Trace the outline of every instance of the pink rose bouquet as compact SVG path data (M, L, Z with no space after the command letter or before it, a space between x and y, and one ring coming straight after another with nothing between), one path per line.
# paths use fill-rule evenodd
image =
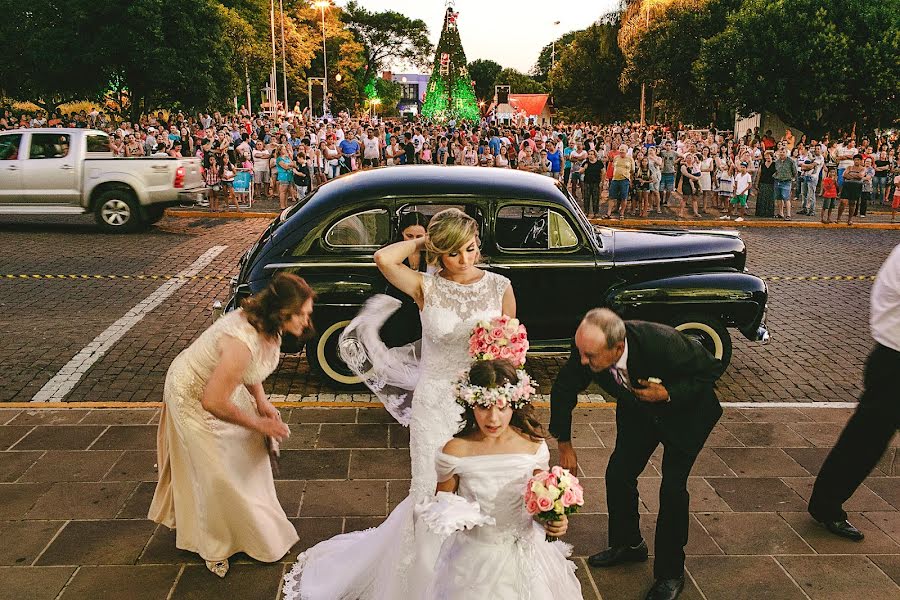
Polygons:
M579 482L578 478L559 466L555 466L549 471L541 471L529 479L525 492L525 507L528 513L543 521L557 521L561 516L575 513L584 504L583 489Z
M470 337L469 354L474 360L492 360L505 359L511 361L515 366L520 368L524 366L529 345L526 328L516 319L505 315L486 321L482 321L477 324Z

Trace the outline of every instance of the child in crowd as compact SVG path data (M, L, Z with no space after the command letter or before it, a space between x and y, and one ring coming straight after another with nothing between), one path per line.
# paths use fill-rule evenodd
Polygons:
M719 169L717 173L718 195L724 205L725 214L718 218L722 220L727 220L731 218L730 210L731 206L731 200L734 188L734 177L731 164Z
M741 162L739 166L738 171L734 178L734 187L735 193L730 202L731 206L738 206L739 215L734 222L742 222L744 220L750 188L752 184L752 177L748 171L748 162Z
M227 210L232 203L235 207L237 212L241 211L234 190L234 181L236 172L226 152L222 157L223 164L221 169L222 171L221 181L222 187L222 194L225 199L225 209Z
M823 196L821 214L821 222L827 224L832 223L831 216L836 204L837 194L838 196L837 183L835 169L832 167L827 170L827 175L823 178L822 183Z
M311 181L307 160L307 156L303 153L298 153L295 164L293 168L293 181L298 200L305 197L310 187Z

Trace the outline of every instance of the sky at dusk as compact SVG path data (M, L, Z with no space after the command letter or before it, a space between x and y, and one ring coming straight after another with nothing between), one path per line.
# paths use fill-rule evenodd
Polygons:
M455 9L460 13L458 25L467 60L491 59L506 67L511 67L526 72L534 65L542 47L566 32L585 28L618 6L618 0L564 0L556 2L549 0L456 0ZM360 5L371 11L394 10L410 17L424 20L428 26L432 43L437 44L442 26L445 7L445 0L357 0ZM346 6L346 0L336 0L336 4ZM554 21L560 21L560 25L554 25Z

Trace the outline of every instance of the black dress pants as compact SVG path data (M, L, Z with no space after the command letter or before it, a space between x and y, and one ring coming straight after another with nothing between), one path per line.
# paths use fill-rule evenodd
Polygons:
M820 521L839 521L848 518L842 507L871 472L882 456L900 425L900 393L897 386L896 374L900 371L900 352L878 344L868 357L864 374L864 390L857 408L822 466L815 482L808 509L813 518Z
M688 540L689 516L689 494L686 487L688 477L699 451L692 452L667 443L657 425L652 418L633 408L626 408L620 403L616 413L617 441L606 472L607 501L609 513L609 542L612 547L638 545L642 539L639 523L637 478L644 469L650 457L659 444L663 444L662 480L659 495L659 510L656 527L654 575L658 578L674 578L683 576L685 558L684 547Z

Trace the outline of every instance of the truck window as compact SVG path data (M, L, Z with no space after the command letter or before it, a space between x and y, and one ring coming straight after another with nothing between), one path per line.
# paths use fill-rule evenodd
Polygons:
M29 156L30 159L41 159L64 158L69 154L70 144L70 136L63 134L53 134L33 133L31 137L31 144Z
M86 136L86 144L87 152L97 152L108 153L110 150L109 136L101 134L91 134Z
M0 136L0 160L18 160L19 156L18 153L22 137L22 134L12 134Z

